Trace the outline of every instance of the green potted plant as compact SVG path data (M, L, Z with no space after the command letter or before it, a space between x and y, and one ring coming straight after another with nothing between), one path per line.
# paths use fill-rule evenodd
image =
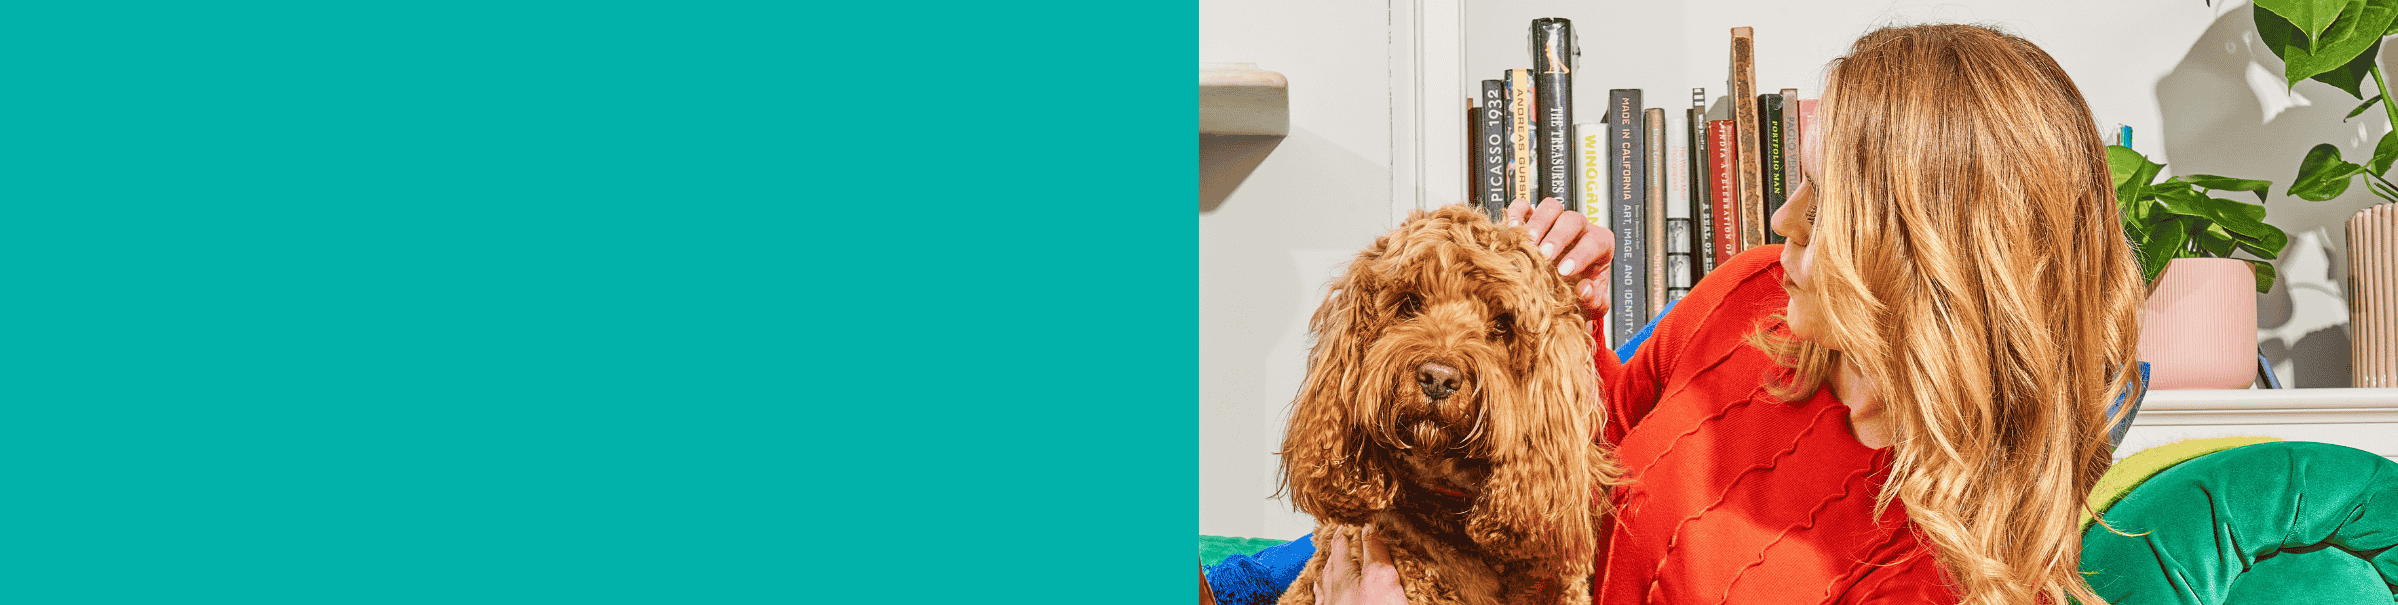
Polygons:
M2266 208L2262 205L2271 182L2209 175L2178 176L2157 180L2164 166L2128 148L2110 145L2107 150L2125 233L2135 249L2150 290L2140 338L2141 357L2152 365L2151 388L2170 389L2240 388L2253 378L2256 345L2254 292L2267 291L2278 275L2270 263L2288 245L2285 231L2264 222ZM2214 191L2254 192L2260 203L2254 204L2211 196ZM2242 251L2257 258L2233 258Z
M2383 39L2398 32L2398 0L2255 0L2252 18L2263 46L2284 61L2285 87L2310 79L2328 84L2362 100L2343 120L2355 118L2379 106L2393 128L2377 141L2369 158L2360 164L2342 159L2337 147L2329 143L2317 144L2306 153L2287 194L2311 201L2328 201L2344 193L2355 180L2363 179L2368 190L2386 202L2357 213L2389 212L2398 201L2398 186L2387 175L2398 159L2398 99L2391 98L2389 82L2377 60ZM2366 326L2377 305L2387 305L2387 298L2351 293L2350 326ZM2375 261L2350 249L2350 267L2368 266ZM2363 387L2367 373L2359 371L2355 385ZM2361 348L2373 339L2357 340ZM2369 75L2373 88L2363 85Z
M2389 101L2389 86L2377 59L2383 37L2398 33L2398 0L2255 0L2252 18L2263 46L2283 61L2286 88L2308 79L2326 83L2363 101L2346 115L2352 119L2378 106L2393 124L2398 124L2398 105ZM2386 177L2398 157L2398 130L2379 138L2369 159L2363 164L2347 162L2332 143L2317 144L2303 157L2296 176L2286 194L2311 201L2326 201L2345 193L2355 179L2362 179L2373 194L2398 203L2398 185ZM2374 95L2366 98L2365 79L2371 77Z

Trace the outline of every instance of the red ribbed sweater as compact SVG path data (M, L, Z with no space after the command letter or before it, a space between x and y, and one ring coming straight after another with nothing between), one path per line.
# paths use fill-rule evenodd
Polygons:
M1602 435L1616 446L1630 482L1614 491L1615 521L1603 537L1595 602L1601 604L1955 603L1957 599L1924 542L1907 527L1902 505L1894 501L1878 519L1871 510L1891 464L1888 449L1868 449L1852 436L1846 407L1825 388L1801 402L1785 402L1767 393L1766 383L1789 372L1747 342L1744 335L1760 327L1784 329L1774 317L1787 307L1777 244L1747 250L1709 276L1682 299L1630 361L1619 363L1611 350L1596 353L1610 415Z

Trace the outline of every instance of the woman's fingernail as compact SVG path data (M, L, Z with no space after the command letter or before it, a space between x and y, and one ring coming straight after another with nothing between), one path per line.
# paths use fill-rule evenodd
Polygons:
M1567 259L1559 263L1558 272L1561 275L1571 275L1576 265L1576 261L1572 259Z
M1580 296L1587 298L1593 295L1593 284L1589 282L1585 282L1580 287Z
M1555 252L1555 248L1554 244L1544 242L1540 245L1539 249L1544 256L1554 256Z

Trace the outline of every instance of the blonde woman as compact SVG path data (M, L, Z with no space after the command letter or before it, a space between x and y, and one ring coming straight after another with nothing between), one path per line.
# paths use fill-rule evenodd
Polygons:
M1596 603L2028 603L2099 602L2076 570L2082 540L2077 515L2109 459L2107 403L2135 386L2137 319L2144 288L2119 222L2095 121L2076 87L2054 60L2025 40L1973 25L1886 28L1863 36L1828 71L1817 130L1804 136L1803 181L1772 224L1790 243L1752 249L1712 273L1655 326L1655 335L1626 363L1599 352L1609 416L1604 431L1628 471L1602 542ZM1585 230L1551 203L1509 209L1540 241L1571 240L1551 253L1609 242L1602 230ZM1323 603L1370 602L1391 594L1370 568L1327 574Z
M1970 25L1888 28L1864 36L1828 70L1817 132L1804 137L1803 182L1773 223L1789 244L1748 251L1693 291L1636 357L1620 367L1600 359L1612 413L1608 433L1634 476L1614 497L1622 512L1613 528L1600 602L1957 602L2007 604L2097 600L2077 572L2081 506L2109 460L2107 404L2136 383L2137 320L2144 287L2121 229L2095 121L2071 79L2046 53L2022 39Z

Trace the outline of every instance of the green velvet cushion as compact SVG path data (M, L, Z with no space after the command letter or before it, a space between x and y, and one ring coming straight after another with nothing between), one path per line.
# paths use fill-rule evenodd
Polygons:
M2108 525L2092 525L2085 532L2081 566L2100 597L2119 605L2162 603L2217 605L2255 599L2297 599L2312 603L2366 602L2391 604L2390 584L2398 578L2398 490L2398 463L2364 451L2328 444L2286 441L2255 444L2216 452L2166 468L2132 490L2103 513Z
M2370 562L2354 554L2337 548L2327 547L2313 550L2286 551L2259 561L2235 579L2224 602L2236 605L2291 605L2362 604L2385 605L2392 602L2392 594Z
M2211 438L2189 439L2152 447L2129 456L2109 467L2094 486L2088 500L2088 508L2080 515L2084 530L2093 522L2092 511L2104 512L2136 487L2164 470L2192 459L2219 451L2259 443L2282 440L2276 437L2258 436L2236 436Z
M1266 548L1287 542L1290 540L1199 535L1199 549L1200 559L1203 566L1215 565L1227 557L1236 554L1254 554Z

